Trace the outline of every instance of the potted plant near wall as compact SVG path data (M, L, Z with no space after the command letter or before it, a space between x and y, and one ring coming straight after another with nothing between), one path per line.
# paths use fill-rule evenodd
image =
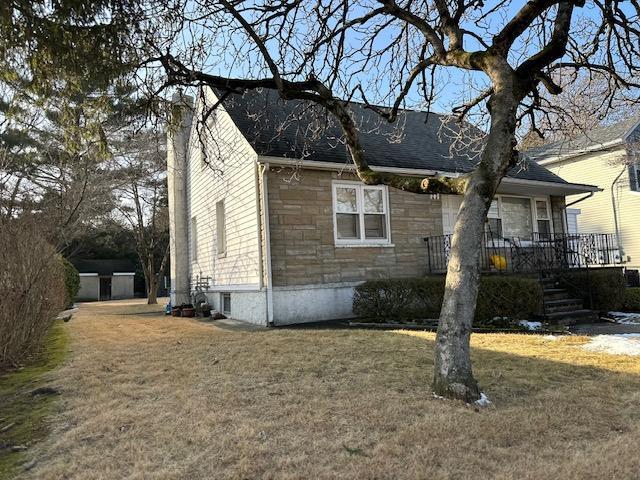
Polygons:
M184 317L188 317L190 318L195 316L195 310L192 304L183 304L181 307L181 316Z

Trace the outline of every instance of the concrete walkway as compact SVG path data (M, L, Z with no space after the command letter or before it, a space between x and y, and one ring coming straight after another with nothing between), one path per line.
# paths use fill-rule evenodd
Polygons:
M592 336L595 335L620 334L635 333L640 333L640 324L621 324L609 322L599 322L601 323L585 324L578 324L570 327L570 331L575 334Z

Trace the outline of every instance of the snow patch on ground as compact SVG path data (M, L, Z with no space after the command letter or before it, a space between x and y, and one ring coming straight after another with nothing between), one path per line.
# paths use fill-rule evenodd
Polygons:
M492 402L489 399L485 394L486 393L482 392L481 391L480 398L474 402L474 404L481 407L485 407L491 405Z
M541 322L533 321L522 320L518 322L518 325L525 327L529 330L532 331L540 330L542 328L542 324Z
M640 312L624 312L612 311L607 314L612 317L617 323L622 324L626 324L631 325L640 324Z
M542 338L545 340L554 341L559 340L559 338L558 336L550 335L544 335Z
M581 347L586 350L606 353L618 355L625 355L640 356L640 334L636 333L630 334L600 335L591 338L590 342Z

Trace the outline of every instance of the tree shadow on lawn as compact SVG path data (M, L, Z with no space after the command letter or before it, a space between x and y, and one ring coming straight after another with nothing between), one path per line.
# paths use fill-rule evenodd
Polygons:
M73 467L72 478L89 478L91 472L114 467L110 459L118 457L123 465L147 465L145 473L162 478L179 471L191 478L544 478L635 478L640 460L635 451L640 433L640 363L637 358L601 354L582 350L585 337L567 337L554 341L528 335L472 334L472 352L475 376L493 404L485 409L433 398L431 391L435 334L405 331L268 329L247 331L228 330L161 316L79 318L75 359L64 368L61 392L67 408L60 425L73 424L72 430L59 429L35 478L61 478ZM88 436L101 439L90 444L77 441ZM113 470L113 479L126 474L125 470ZM117 430L123 424L132 426L124 431ZM165 463L170 449L172 462Z
M564 392L577 404L592 405L596 402L617 402L623 391L633 396L640 391L640 358L585 351L582 347L589 339L585 337L563 336L550 340L542 336L510 334L473 334L471 347L474 372L482 390L486 392L498 407L521 406L541 395L540 401ZM348 370L354 370L376 377L388 386L401 385L410 378L419 379L419 384L429 391L433 369L434 334L414 331L320 330L297 330L292 330L287 346L290 352L281 352L282 365L273 355L268 363L275 362L274 368L286 368L288 355L304 350L306 359L316 358L315 368L329 369L323 376L330 374L332 366L341 365ZM265 333L278 334L278 330ZM344 360L336 363L336 357ZM633 416L640 419L640 414Z
M358 449L370 462L381 463L363 476L368 478L393 477L423 478L440 470L457 472L461 478L483 472L493 478L586 478L618 472L618 478L635 478L630 473L640 466L640 459L631 451L640 433L640 363L637 358L607 355L583 350L584 337L565 337L559 340L547 340L529 335L472 334L472 353L475 376L493 403L487 409L433 398L430 386L433 372L434 335L407 331L302 330L250 332L248 342L252 356L259 352L269 352L243 381L250 383L254 379L264 385L259 408L274 415L273 422L282 422L285 430L295 437L303 432L311 444L310 451L326 448L327 437L349 425L344 441L349 450ZM239 375L243 369L244 353L233 358ZM271 426L258 427L264 419L253 417L256 426L269 433ZM330 421L317 414L328 409L332 411ZM272 444L289 443L276 434ZM430 471L425 465L433 461Z

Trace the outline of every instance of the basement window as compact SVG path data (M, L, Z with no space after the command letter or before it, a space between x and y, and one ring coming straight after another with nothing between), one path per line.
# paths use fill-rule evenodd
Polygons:
M221 305L222 313L226 315L230 315L231 313L231 294L229 293L222 293L221 296Z

